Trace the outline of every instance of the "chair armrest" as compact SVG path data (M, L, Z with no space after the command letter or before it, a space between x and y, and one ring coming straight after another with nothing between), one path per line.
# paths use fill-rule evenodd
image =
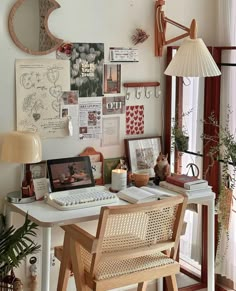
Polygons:
M81 244L83 248L85 248L88 252L92 253L96 252L97 245L97 241L96 237L92 235L77 225L73 224L74 225L69 225L61 226L62 229L66 232L75 240Z

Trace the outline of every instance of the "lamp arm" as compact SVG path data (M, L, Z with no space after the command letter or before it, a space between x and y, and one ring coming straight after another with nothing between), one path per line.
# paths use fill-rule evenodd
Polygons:
M176 37L170 39L166 41L165 40L165 45L167 45L176 41L184 38L190 35L189 33L186 33L182 34Z
M190 28L183 25L173 20L166 17L165 16L165 21L179 28L188 32L190 32Z
M158 0L155 5L155 46L155 55L158 56L162 56L163 47L165 44L165 43L166 23L164 13L161 9L162 9L162 5L164 4L164 1Z
M196 38L197 31L195 18L194 20L193 18L190 28L183 25L171 19L167 18L162 10L162 6L166 3L162 0L158 0L155 4L155 11L156 9L155 18L155 55L158 56L162 56L163 48L163 46L184 38L188 36L190 36L190 38ZM166 40L165 36L166 32L167 23L171 24L172 25L185 31L187 32L176 37Z

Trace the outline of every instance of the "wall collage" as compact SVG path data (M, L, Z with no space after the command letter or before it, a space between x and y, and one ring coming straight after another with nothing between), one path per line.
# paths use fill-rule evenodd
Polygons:
M132 135L144 134L144 105L126 106L126 101L131 96L127 89L127 96L121 95L121 62L138 62L138 50L131 48L127 49L123 48L110 48L109 58L110 63L104 63L104 43L64 43L56 50L56 59L36 59L16 60L16 87L17 109L17 130L33 130L38 132L42 138L49 138L62 137L78 133L78 138L82 140L93 139L101 139L101 145L104 146L116 145L120 143L120 119L119 115L125 114L126 125L125 134ZM136 98L140 99L141 95L140 91L136 91ZM152 91L145 92L146 97L150 98Z

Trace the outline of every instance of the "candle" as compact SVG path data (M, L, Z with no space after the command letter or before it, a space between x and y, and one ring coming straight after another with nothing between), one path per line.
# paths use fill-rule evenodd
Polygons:
M112 171L112 184L111 186L112 190L117 191L119 191L126 188L127 186L127 171L122 169L115 169L113 170Z

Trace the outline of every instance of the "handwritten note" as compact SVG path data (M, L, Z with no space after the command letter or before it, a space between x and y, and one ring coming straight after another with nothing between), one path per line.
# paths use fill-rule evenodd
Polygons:
M48 137L57 137L54 126L51 121L53 119L59 118L60 104L63 91L68 91L70 87L70 65L69 60L37 59L16 60L16 87L17 109L17 130L29 130L38 132L41 136ZM49 128L52 125L53 126L50 131ZM43 122L44 126L41 126Z
M48 119L44 121L39 122L39 128L40 128L42 133L42 137L47 138L52 137L50 138L57 137L62 137L69 136L69 131L68 122L69 124L68 118L59 118L55 119Z
M33 179L34 188L36 199L37 200L39 200L43 198L48 192L48 183L47 178L36 178L38 179Z

